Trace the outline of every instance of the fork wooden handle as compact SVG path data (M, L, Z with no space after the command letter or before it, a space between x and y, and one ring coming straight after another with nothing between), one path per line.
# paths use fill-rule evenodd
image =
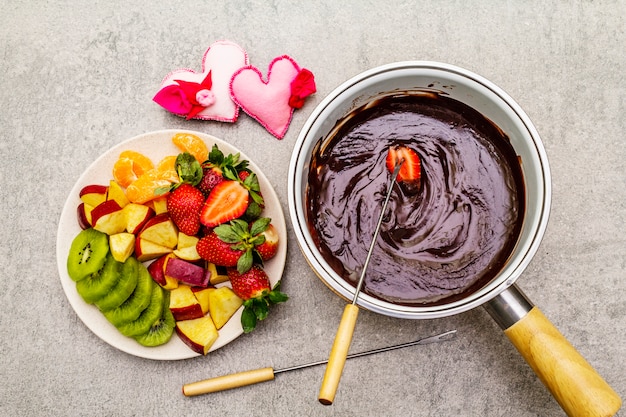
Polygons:
M334 399L347 357L358 315L359 310L357 306L353 304L348 304L345 308L333 343L318 399L323 405L331 405Z

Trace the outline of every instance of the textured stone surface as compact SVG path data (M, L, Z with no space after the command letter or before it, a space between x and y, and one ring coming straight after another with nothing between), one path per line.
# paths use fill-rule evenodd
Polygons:
M509 93L529 115L543 139L551 165L553 181L552 217L542 246L518 284L621 395L626 395L626 331L626 170L625 3L621 1L527 1L523 2L463 1L248 1L128 2L115 0L95 3L62 0L53 2L0 2L0 155L0 210L2 291L0 297L0 401L3 415L210 416L561 416L562 411L483 309L437 320L409 321L361 312L351 351L358 351L404 342L454 327L460 332L455 342L401 350L348 362L334 406L322 407L316 399L324 368L320 367L278 375L274 382L202 397L184 398L181 393L182 383L263 366L286 367L327 357L344 304L315 277L301 255L289 225L289 255L282 284L292 298L256 330L208 356L183 361L163 362L131 357L100 340L80 320L68 302L59 281L55 251L58 218L71 187L90 163L112 146L139 133L167 128L186 128L210 133L236 145L263 167L287 211L287 165L299 131L316 104L345 79L374 66L402 60L436 60L465 67L488 78ZM244 113L236 124L186 121L168 114L151 101L162 78L172 69L184 67L199 70L202 55L211 42L229 38L247 49L252 63L264 71L273 58L286 53L315 73L318 91L295 116L284 140L278 141Z

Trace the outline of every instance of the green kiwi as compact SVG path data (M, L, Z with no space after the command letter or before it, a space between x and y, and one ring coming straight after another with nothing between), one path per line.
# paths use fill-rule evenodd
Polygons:
M152 324L147 332L143 334L133 337L140 344L147 347L153 347L165 344L171 339L175 326L175 320L169 308L169 292L165 292L161 317Z
M139 335L148 332L152 324L160 318L162 314L163 307L164 291L161 286L155 284L153 287L150 300L150 303L146 309L144 309L137 319L126 324L119 326L118 329L123 335L130 337Z
M106 295L117 283L119 278L121 263L115 260L109 252L104 265L97 273L92 274L86 278L81 280L76 283L76 290L87 303L92 304Z
M98 272L103 266L106 260L107 255L109 252L109 245L107 235L94 229L90 228L81 231L73 240L70 249L67 260L67 266L68 274L73 281L79 281L89 276Z
M131 295L134 291L136 287L138 279L137 278L138 261L133 257L129 257L121 266L119 273L119 278L117 284L104 296L93 303L103 312L117 308L125 302Z
M146 267L141 263L136 261L136 265L137 284L131 295L118 307L107 311L102 311L105 316L115 327L119 327L137 319L140 315L150 304L153 286L156 285ZM135 259L131 257L130 259Z

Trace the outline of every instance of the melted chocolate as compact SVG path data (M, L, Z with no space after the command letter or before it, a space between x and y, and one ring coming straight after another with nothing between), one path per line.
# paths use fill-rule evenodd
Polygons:
M524 212L524 186L518 158L507 136L491 122L475 110L455 100L432 93L387 96L370 103L346 116L329 135L318 143L311 160L307 191L308 222L311 233L323 257L338 274L354 286L358 280L381 209L390 175L385 163L388 148L398 143L413 148L420 156L422 168L421 184L418 190L396 182L368 268L362 290L370 295L393 303L407 305L429 305L446 303L462 298L484 286L496 276L508 259L518 239Z

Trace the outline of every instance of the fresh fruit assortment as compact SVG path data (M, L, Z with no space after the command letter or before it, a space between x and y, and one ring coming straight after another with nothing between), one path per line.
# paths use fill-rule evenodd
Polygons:
M179 133L171 140L181 152L164 158L156 164L141 153L130 150L122 152L112 168L112 178L108 185L92 184L82 187L77 213L78 223L82 230L73 240L67 259L68 276L76 282L76 290L86 303L95 305L122 334L133 338L143 346L157 346L168 342L175 331L185 344L197 353L206 354L219 336L219 331L243 305L241 324L245 333L254 330L257 322L267 317L270 306L286 301L288 297L279 290L279 282L273 289L262 265L276 255L279 242L276 230L270 219L262 216L265 205L256 175L238 155L226 155L214 144L210 151L200 137L187 133Z

